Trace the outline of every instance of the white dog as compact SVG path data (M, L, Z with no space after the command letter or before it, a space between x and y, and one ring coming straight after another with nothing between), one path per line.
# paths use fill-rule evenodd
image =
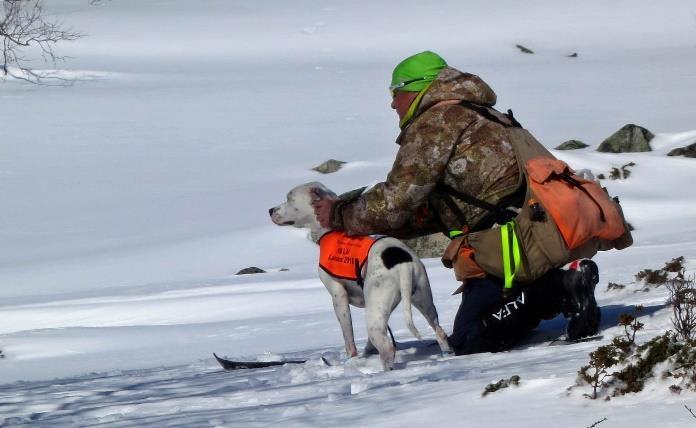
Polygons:
M342 330L347 354L351 357L357 356L349 304L366 309L366 322L369 341L364 352L378 351L385 370L393 369L395 353L394 345L387 335L387 322L395 307L402 301L407 325L412 334L420 340L420 335L412 320L411 305L415 306L423 315L435 332L436 338L443 353L450 352L446 334L439 324L426 271L422 263L412 250L399 240L389 237L370 238L362 236L354 239L339 232L321 228L315 216L312 203L317 198L337 197L321 183L313 182L294 187L287 195L287 201L269 210L272 221L278 225L290 225L300 228L309 228L311 239L320 245L321 251L319 277L331 295L335 312ZM363 262L351 252L351 248L363 243L367 243L366 247L356 250L367 255L367 260Z

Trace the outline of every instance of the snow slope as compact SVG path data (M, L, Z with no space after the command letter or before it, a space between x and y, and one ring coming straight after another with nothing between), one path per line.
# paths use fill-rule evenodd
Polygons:
M342 339L326 293L316 277L316 249L299 230L279 229L268 222L267 213L296 184L318 179L339 192L384 179L395 154L396 121L386 88L392 66L406 55L428 48L443 54L453 66L481 75L498 93L500 109L513 108L517 118L550 148L574 137L592 145L591 149L556 153L576 168L605 174L613 167L635 162L630 179L604 183L618 195L635 230L636 245L627 251L602 253L596 259L602 273L597 295L603 310L604 342L619 333L615 321L636 304L646 305L644 341L670 326L665 290L606 292L607 282L630 283L635 273L681 255L695 268L696 160L663 156L670 150L696 141L696 5L691 1L482 2L394 2L166 0L112 0L94 8L85 0L63 0L46 5L51 13L90 36L59 50L74 58L64 65L65 75L83 78L71 87L38 87L11 80L0 81L0 99L4 106L0 136L0 320L0 426L29 423L39 426L265 426L281 423L290 426L398 426L425 423L474 426L587 426L607 416L602 426L689 426L693 396L673 396L659 380L643 394L598 403L582 398L582 390L566 391L598 342L551 348L547 342L563 334L563 319L543 323L529 342L507 353L442 358L425 342L410 339L398 309L390 322L403 349L398 354L401 370L381 374L377 358L342 363ZM655 132L654 153L602 155L592 149L624 123L639 123ZM443 327L449 331L458 305L451 273L435 259L426 261ZM306 365L236 373L222 372L210 355L213 351L237 358L309 357ZM522 386L480 398L485 384L517 373ZM330 157L350 162L336 174L321 176L309 169ZM364 344L363 311L354 309L355 336ZM270 271L264 275L235 276L236 271L252 264ZM536 51L524 56L513 46L520 43ZM416 314L418 330L428 332L425 322ZM336 363L323 368L321 355Z

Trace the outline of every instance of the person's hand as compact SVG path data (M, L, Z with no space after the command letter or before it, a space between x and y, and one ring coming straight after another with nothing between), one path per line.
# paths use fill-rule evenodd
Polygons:
M337 199L327 198L323 198L319 193L312 189L311 191L312 203L314 210L315 215L321 227L326 228L331 228L331 217L333 206L336 203Z

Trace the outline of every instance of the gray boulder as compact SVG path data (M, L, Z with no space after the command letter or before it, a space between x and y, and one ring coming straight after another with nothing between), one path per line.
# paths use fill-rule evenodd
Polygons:
M614 153L637 152L645 152L652 151L649 142L654 138L654 134L645 128L632 124L627 124L601 143L597 149L600 152Z
M516 44L516 47L522 52L526 54L534 54L534 51L522 45L518 44Z
M409 247L413 249L419 257L426 258L441 257L445 249L451 240L441 233L437 233L435 234L428 235L421 237L405 240L404 241Z
M578 140L569 140L554 148L557 150L571 150L582 149L590 146Z
M257 267L253 267L248 267L240 270L236 275L252 274L265 273L267 272Z
M333 159L330 159L311 169L319 173L326 174L333 173L339 170L346 162Z
M682 156L692 158L696 158L696 142L689 145L681 148L677 148L670 151L667 155L670 156Z

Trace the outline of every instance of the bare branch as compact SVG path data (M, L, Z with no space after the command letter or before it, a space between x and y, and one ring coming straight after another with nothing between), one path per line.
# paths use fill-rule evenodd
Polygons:
M671 319L674 329L683 340L688 341L696 339L696 283L693 276L686 278L683 270L677 274L677 277L668 282L667 287L670 293L669 302L673 310L673 315Z
M4 76L10 76L33 83L40 83L46 79L62 81L69 81L69 79L61 78L50 72L40 72L29 68L27 63L32 61L27 56L29 52L35 52L42 58L45 63L50 63L55 69L57 61L64 61L66 57L57 55L54 49L58 43L66 41L73 41L85 36L69 28L64 28L63 23L56 20L49 20L45 17L42 0L0 0L0 34L2 54L2 64L0 69ZM18 72L12 72L14 68Z
M696 418L696 416L692 410L692 409L685 405L684 406L689 412L692 416L692 417Z
M597 421L588 427L586 428L593 428L600 424L601 423L609 419L606 417L601 420Z

